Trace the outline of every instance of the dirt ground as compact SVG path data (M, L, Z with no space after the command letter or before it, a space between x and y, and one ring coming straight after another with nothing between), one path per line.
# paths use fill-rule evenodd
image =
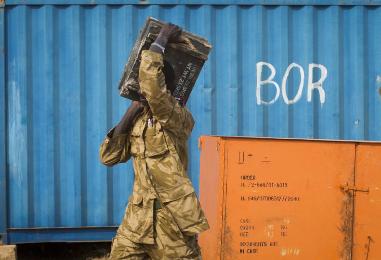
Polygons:
M33 244L18 245L16 249L17 253L17 260L33 260L37 259L50 260L106 260L111 247L111 243L107 242L92 243L55 243Z

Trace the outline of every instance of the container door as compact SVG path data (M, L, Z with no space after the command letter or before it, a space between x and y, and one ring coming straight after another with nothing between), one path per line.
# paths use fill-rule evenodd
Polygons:
M353 257L354 260L377 260L381 259L381 146L373 144L360 144L356 150L356 185L354 190L355 196L355 209Z
M342 186L353 186L355 145L349 143L273 140L236 139L226 142L225 154L227 154L226 191L226 207L224 216L223 259L306 259L310 260L333 259L350 259L352 240L352 229L347 227L352 227L353 205L353 199L350 192L344 192Z
M221 144L222 140L217 137L210 137L206 136L199 139L199 146L201 150L201 155L200 164L201 168L200 183L200 199L201 205L204 210L210 226L210 229L200 234L199 239L201 247L203 259L220 260L221 248L222 216L223 200L223 178L224 169L223 152L223 144Z

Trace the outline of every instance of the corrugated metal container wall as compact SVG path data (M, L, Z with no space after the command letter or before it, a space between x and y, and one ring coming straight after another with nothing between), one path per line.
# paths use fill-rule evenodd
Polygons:
M188 104L197 122L190 143L190 176L197 190L199 177L199 153L196 140L202 134L339 139L381 140L381 12L380 1L340 1L340 6L334 1L270 1L271 5L260 5L264 1L249 0L244 2L217 0L203 4L193 1L186 5L176 1L151 1L149 5L126 0L114 1L108 5L101 1L29 1L9 0L0 10L0 50L0 84L1 121L0 156L1 216L0 233L8 233L8 242L15 243L37 241L110 239L114 229L74 228L116 226L120 221L134 180L130 164L107 168L101 165L98 159L98 148L107 130L119 120L130 102L118 96L117 84L134 41L147 16L152 16L181 25L185 28L208 39L214 47ZM31 229L38 227L51 228L64 227L73 229Z

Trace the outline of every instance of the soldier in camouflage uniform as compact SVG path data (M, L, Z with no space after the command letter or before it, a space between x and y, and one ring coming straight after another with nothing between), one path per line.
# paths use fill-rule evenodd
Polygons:
M102 163L109 166L129 160L132 155L135 175L133 191L131 196L122 222L113 241L110 259L201 259L200 249L197 242L197 234L209 228L208 224L187 173L188 158L187 153L187 140L192 130L194 123L191 113L170 94L173 87L164 73L163 54L166 43L170 40L174 40L181 34L179 27L172 25L164 26L155 42L150 49L142 52L139 74L139 82L142 96L146 99L147 106L142 102L134 101L129 108L119 124L108 133L100 149L100 156Z

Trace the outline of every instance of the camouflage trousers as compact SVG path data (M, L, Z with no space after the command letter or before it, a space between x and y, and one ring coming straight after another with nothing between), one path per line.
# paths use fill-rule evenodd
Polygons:
M155 244L147 244L135 243L122 234L118 232L113 240L112 247L109 259L111 260L118 259L141 260L151 259L155 260L182 259L194 259L201 260L201 254L196 235L192 236L184 235L173 221L169 221L173 218L165 208L155 209L154 234L155 240Z

